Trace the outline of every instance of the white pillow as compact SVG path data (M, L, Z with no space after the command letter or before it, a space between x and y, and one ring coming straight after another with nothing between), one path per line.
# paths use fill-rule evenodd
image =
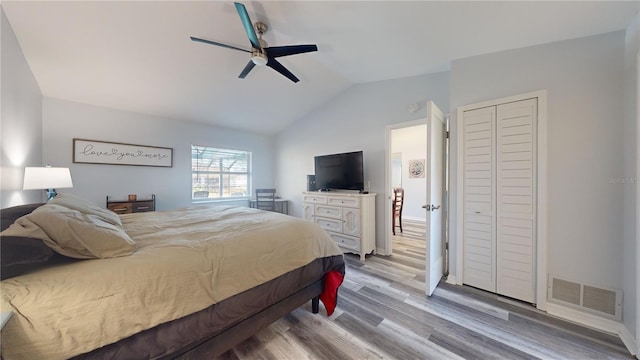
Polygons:
M42 239L45 244L55 251L63 255L80 259L121 257L132 254L135 249L135 243L122 228L106 221L99 216L91 214L84 214L79 211L54 204L45 204L32 212L18 219L7 229L0 234L4 236L15 236L32 237Z
M84 214L91 215L95 215L100 217L107 222L119 226L123 225L122 224L120 217L115 213L107 209L98 206L92 203L87 200L71 194L59 194L46 204L51 204L60 205L70 209L76 210Z

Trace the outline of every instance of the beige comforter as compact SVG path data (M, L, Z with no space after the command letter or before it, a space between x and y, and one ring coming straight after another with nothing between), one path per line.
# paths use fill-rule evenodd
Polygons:
M4 359L61 359L77 355L116 341L157 325L198 311L229 297L309 263L317 258L343 254L322 229L312 223L280 214L263 212L248 208L195 206L179 210L122 215L123 227L137 245L137 250L130 256L107 259L84 260L1 281L2 311L13 310L14 314L2 331L2 355Z

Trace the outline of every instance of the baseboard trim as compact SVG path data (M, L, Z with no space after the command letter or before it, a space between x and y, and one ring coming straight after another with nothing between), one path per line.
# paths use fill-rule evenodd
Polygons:
M549 314L589 327L617 335L627 348L631 355L636 356L636 346L635 341L623 323L604 318L555 303L548 301L546 303L546 310Z
M446 284L447 283L454 285L461 285L459 284L458 284L456 279L455 275L448 275L446 280Z
M426 219L424 218L415 217L407 216L403 216L402 219L404 221L422 223L420 224L424 224L426 223Z
M622 329L619 335L620 338L627 348L631 353L633 355L640 359L639 355L636 350L637 349L637 345L635 340L630 331L624 326L622 326Z

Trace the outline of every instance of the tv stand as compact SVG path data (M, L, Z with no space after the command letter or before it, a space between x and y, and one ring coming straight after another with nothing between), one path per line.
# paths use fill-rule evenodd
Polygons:
M365 261L365 254L375 253L375 193L361 194L354 192L331 191L330 193L303 192L303 219L314 222L327 231L329 235L345 253L353 253L359 255L361 261Z

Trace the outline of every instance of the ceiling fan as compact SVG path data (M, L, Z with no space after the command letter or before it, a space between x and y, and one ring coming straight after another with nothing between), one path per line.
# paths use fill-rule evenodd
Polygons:
M189 37L193 41L200 42L245 52L251 53L251 59L239 75L239 78L245 78L255 65L270 67L286 77L295 83L299 82L299 79L275 59L278 57L316 51L318 50L316 45L299 45L285 46L267 47L267 43L262 39L262 35L267 31L268 26L261 22L255 22L255 30L250 18L244 5L235 1L235 7L239 15L252 47L250 51L229 45L217 42L194 37Z

